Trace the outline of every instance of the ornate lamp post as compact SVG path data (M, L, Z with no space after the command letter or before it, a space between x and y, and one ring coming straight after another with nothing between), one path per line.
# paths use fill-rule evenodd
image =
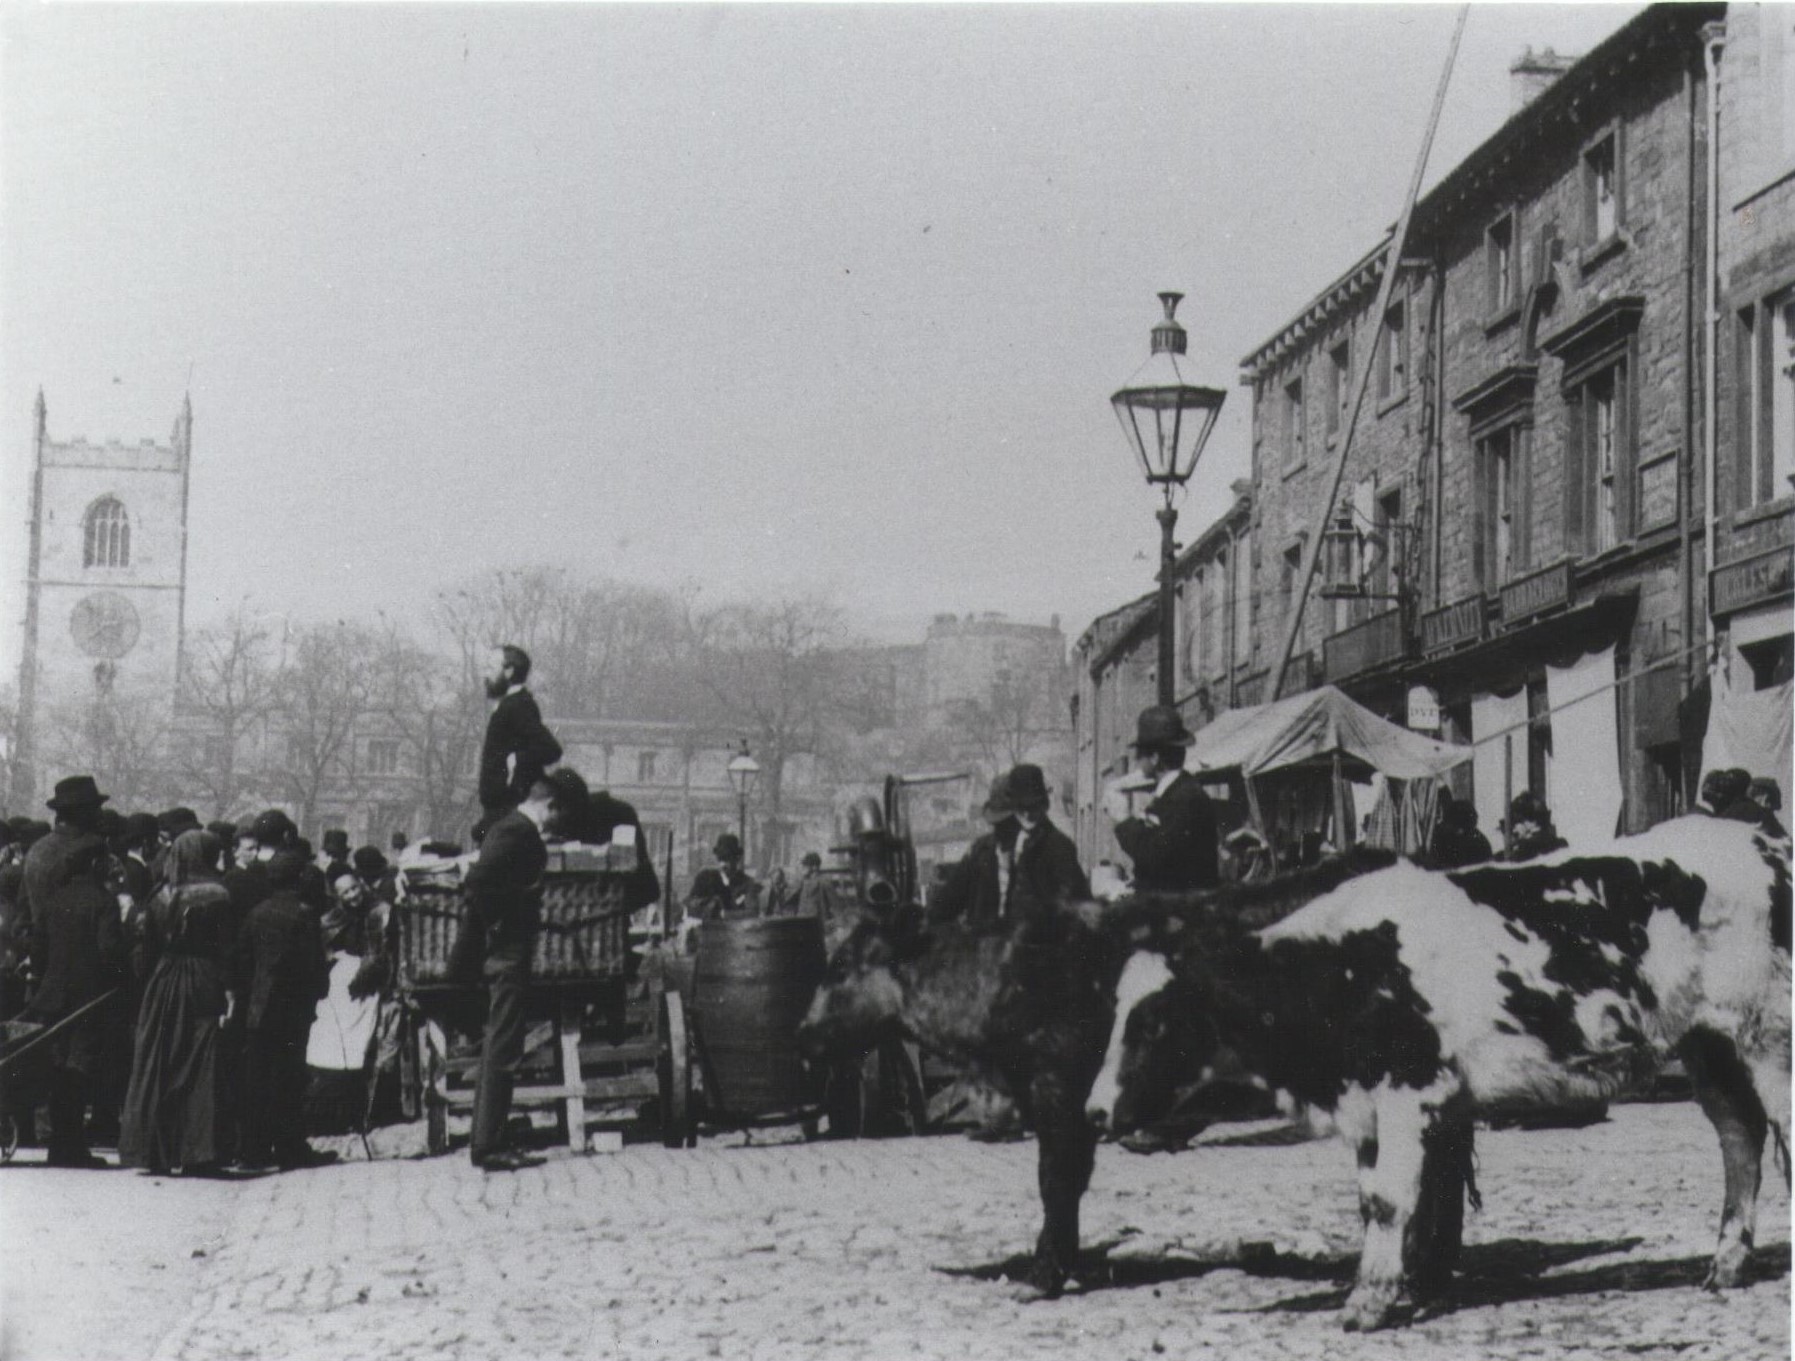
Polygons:
M1150 357L1128 384L1111 395L1111 404L1149 485L1162 488L1164 501L1156 516L1162 530L1159 584L1158 704L1175 705L1175 585L1174 581L1176 496L1191 476L1218 417L1226 394L1223 389L1199 385L1191 380L1186 331L1174 318L1182 293L1164 291L1158 295L1166 315L1152 330Z
M757 784L761 768L750 754L747 742L743 739L740 752L727 764L727 774L738 798L738 835L742 843L745 859L747 852L746 813L748 801Z

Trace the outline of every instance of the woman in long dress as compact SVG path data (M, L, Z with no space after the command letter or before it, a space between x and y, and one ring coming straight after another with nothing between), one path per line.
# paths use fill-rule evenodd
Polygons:
M137 1023L132 1074L121 1117L120 1162L162 1173L177 1167L192 1175L217 1170L223 1155L218 1132L220 1059L219 1032L236 1008L230 969L233 940L231 902L217 871L223 843L211 832L193 829L178 836L168 858L165 883L156 893L143 920L142 959L155 964L145 988Z

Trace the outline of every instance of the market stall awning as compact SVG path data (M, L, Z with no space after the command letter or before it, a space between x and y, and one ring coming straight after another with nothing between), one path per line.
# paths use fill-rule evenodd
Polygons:
M1331 765L1333 755L1339 753L1349 774L1362 774L1368 769L1394 778L1409 779L1440 775L1472 757L1472 749L1439 742L1388 722L1330 685L1273 702L1224 712L1198 732L1185 760L1187 770L1220 772L1236 768L1249 777L1304 764Z

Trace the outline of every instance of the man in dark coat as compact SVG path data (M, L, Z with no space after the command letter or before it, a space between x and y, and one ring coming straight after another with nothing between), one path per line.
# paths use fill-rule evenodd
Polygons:
M303 1105L307 1081L306 1050L317 1002L328 994L328 971L318 917L300 897L302 875L309 858L295 847L283 847L265 863L269 894L254 905L239 931L237 976L245 1001L244 1014L242 1138L240 1161L247 1166L275 1165L285 1170L318 1165L335 1159L310 1148L305 1139Z
M478 858L463 880L468 915L454 953L454 968L464 973L476 958L488 998L470 1144L473 1165L488 1171L511 1171L534 1161L504 1147L503 1142L516 1075L523 1057L525 1028L524 1003L540 921L547 853L541 832L551 816L553 792L544 777L536 778L518 807L500 816L485 832Z
M1091 884L1079 863L1075 843L1050 818L1051 799L1041 767L1033 764L1018 764L1004 778L1009 800L1016 813L1017 826L1003 911L1004 920L1035 921L1052 912L1059 903L1089 900Z
M125 951L118 904L107 886L107 852L99 831L99 813L108 796L99 792L91 776L77 775L60 780L48 805L56 814L55 828L32 847L24 862L18 912L30 925L31 961L40 981L30 1007L32 1018L51 1024L76 1016L119 984L123 976ZM90 1152L85 1124L86 1108L103 1059L104 1029L96 1007L49 1039L49 1161L53 1166L95 1168L107 1165Z
M1475 807L1471 802L1454 798L1448 791L1442 791L1439 797L1435 826L1429 841L1424 862L1428 868L1440 870L1460 868L1489 861L1493 858L1493 850L1489 841L1477 826Z
M1217 825L1214 808L1197 779L1183 769L1185 751L1192 739L1175 707L1153 705L1140 713L1134 743L1140 775L1153 781L1152 794L1144 810L1116 822L1115 839L1133 863L1134 887L1141 892L1182 892L1209 887L1219 882Z
M486 681L487 695L497 702L486 727L479 764L478 795L487 825L519 804L534 780L562 757L562 746L544 724L535 698L526 687L532 663L524 649L507 644L496 651L494 659L495 671Z
M634 867L623 871L627 876L626 904L632 913L660 899L660 883L634 806L604 790L590 791L583 777L571 767L562 767L546 777L554 793L555 815L548 829L548 835L590 846L601 846L618 842L618 829L629 829L623 838L636 848Z
M703 921L759 915L761 886L743 868L743 846L735 833L722 833L715 842L712 850L718 864L701 870L694 878L689 898L692 913Z
M945 877L935 886L929 901L929 916L936 920L958 920L971 925L992 926L1001 920L1008 887L1007 876L1018 827L1015 810L1010 803L1006 775L1000 774L993 779L981 813L990 829L975 839L963 857L946 871Z

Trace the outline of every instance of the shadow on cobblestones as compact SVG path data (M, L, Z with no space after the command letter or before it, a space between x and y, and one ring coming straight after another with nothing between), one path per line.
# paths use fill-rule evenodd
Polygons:
M1269 1243L1242 1243L1238 1253L1199 1258L1184 1255L1111 1257L1112 1250L1126 1240L1117 1239L1082 1250L1071 1275L1085 1293L1107 1290L1125 1290L1195 1279L1220 1270L1236 1270L1252 1275L1302 1281L1350 1282L1356 1270L1355 1256L1307 1256L1277 1252ZM944 1275L984 1281L1009 1281L1026 1283L1033 1258L1028 1254L1016 1254L996 1262L965 1267L937 1268ZM1344 1298L1343 1291L1327 1296L1337 1301Z

